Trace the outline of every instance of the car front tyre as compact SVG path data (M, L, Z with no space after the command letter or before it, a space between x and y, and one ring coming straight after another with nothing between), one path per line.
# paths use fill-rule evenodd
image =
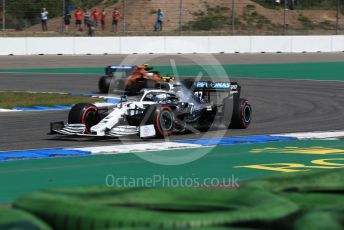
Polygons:
M159 106L154 106L150 108L146 111L149 113L145 115L149 117L148 118L146 124L153 124L156 131L156 136L159 137L163 137L172 135L174 131L175 127L175 118L174 114L172 110L169 106L161 105L157 105Z
M90 133L90 131L91 127L95 125L99 122L98 115L98 109L95 105L88 103L80 103L73 106L69 113L68 119L68 123L71 124L84 124L86 128L85 129L84 133L86 134Z

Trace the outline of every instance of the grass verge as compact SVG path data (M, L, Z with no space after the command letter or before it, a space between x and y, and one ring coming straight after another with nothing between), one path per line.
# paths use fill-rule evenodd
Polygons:
M50 93L38 93L16 92L0 92L0 108L9 109L16 107L26 107L28 108L36 106L46 106L50 107L52 106L61 105L65 106L72 105L78 103L90 103L99 102L103 99L89 97L79 96L74 96L66 94Z

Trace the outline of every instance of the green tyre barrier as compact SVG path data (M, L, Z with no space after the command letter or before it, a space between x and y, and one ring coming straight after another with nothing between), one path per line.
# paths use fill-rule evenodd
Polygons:
M245 183L240 189L213 188L155 188L151 189L139 188L114 188L96 187L48 190L29 194L19 199L14 203L14 207L32 213L43 220L55 229L191 229L248 229L252 227L263 229L275 229L283 226L287 229L312 229L315 224L322 226L326 229L343 229L344 217L344 199L342 195L344 188L342 181L344 177L344 169L313 172L281 174Z
M343 226L341 225L341 221L343 221L338 214L325 212L309 212L311 213L307 213L297 220L295 224L294 229L299 230L310 230L308 229L317 230L322 230L326 229L331 230L339 230L343 229Z
M42 221L38 219L31 214L27 213L23 211L11 209L9 208L0 208L0 229L13 230L25 229L26 230L51 230L51 228L46 224Z
M283 174L276 175L265 178L247 183L247 186L259 188L275 192L290 191L301 191L314 190L312 191L321 190L331 190L335 191L344 190L344 185L343 181L344 175L344 169L333 169L331 170L327 170L312 172L287 173Z
M297 205L285 199L261 190L254 191L243 189L237 191L229 189L183 189L179 188L169 189L133 189L129 190L102 188L81 189L71 190L54 190L32 193L17 200L14 204L16 208L31 212L48 223L55 229L106 229L113 228L156 229L171 229L225 227L238 223L258 223L263 226L268 226L278 220L289 216L298 211Z

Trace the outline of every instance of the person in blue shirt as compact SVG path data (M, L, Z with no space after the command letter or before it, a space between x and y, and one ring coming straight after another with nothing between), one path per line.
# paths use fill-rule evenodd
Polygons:
M163 25L164 14L161 9L158 9L157 14L157 20L155 25L154 28L155 31L162 31Z

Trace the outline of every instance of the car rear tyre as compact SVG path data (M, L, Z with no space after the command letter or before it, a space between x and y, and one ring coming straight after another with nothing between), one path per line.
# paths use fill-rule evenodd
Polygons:
M84 124L86 128L84 133L90 133L90 128L95 125L99 122L98 112L98 108L94 105L89 103L81 103L74 106L73 106L69 113L68 122L70 124Z
M249 124L250 126L252 115L252 108L247 99L240 98L234 105L234 108L231 122L229 128L244 129L248 128Z
M112 78L113 77L106 76L104 76L100 78L98 83L99 91L104 94L109 92L111 82Z

